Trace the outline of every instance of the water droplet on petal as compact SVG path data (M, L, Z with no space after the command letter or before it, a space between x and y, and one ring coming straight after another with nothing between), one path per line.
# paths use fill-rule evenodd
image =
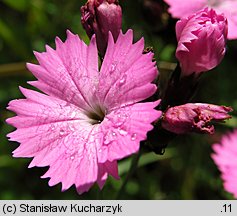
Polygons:
M104 143L106 145L110 143L111 141L109 139L105 138Z
M109 133L107 133L104 140L104 144L106 145L110 143L112 141L110 136Z
M110 71L108 72L113 73L116 69L117 64L116 63L112 63L110 69Z
M136 133L133 133L131 137L131 140L134 141L136 139L137 135Z
M96 92L97 88L94 86L93 85L92 91L95 92Z
M76 111L73 111L71 115L71 118L74 118L76 115L77 114Z
M125 84L127 76L125 73L120 80L119 82L119 86L123 86L121 85Z
M65 133L64 129L60 129L60 133L59 131L60 136L64 135Z
M50 145L50 148L51 150L57 147L57 143L54 143Z
M114 127L115 127L117 128L123 125L123 123L124 125L126 121L128 116L127 115L127 114L121 111L117 111L113 114L115 115L111 118L112 123L113 121Z
M75 125L73 124L69 124L68 127L73 133L75 130Z
M92 82L93 80L93 83L96 87L98 85L99 81L98 77L96 76L94 76Z
M118 129L118 130L120 134L124 136L128 134L129 133L125 130L121 128Z
M118 121L114 120L114 123L115 127L118 127L120 126L125 122L119 119L116 120Z
M108 132L104 138L104 144L106 145L112 142L116 139L116 133L114 132L110 133L112 132Z
M126 55L127 55L127 53L122 51L120 54L121 58L122 57Z

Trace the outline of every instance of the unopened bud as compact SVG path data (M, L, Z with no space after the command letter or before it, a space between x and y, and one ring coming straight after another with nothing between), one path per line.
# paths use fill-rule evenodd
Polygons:
M213 134L214 132L214 127L211 123L218 121L223 121L232 117L227 113L232 111L232 108L224 106L220 106L216 105L199 103L189 103L183 105L172 107L167 110L164 115L162 123L162 127L167 130L174 133L178 134L182 134L190 132L206 133Z
M108 35L109 31L111 32L115 41L117 40L120 30L122 27L122 10L119 4L118 5L118 0L88 0L88 1L85 5L81 7L81 11L82 15L81 18L81 22L89 37L91 38L93 34L97 34L96 35L97 46L102 56L104 56L107 46L108 39Z
M206 8L186 18L184 18L177 22L176 27L176 34L178 42L178 46L176 52L176 56L180 63L182 71L182 76L187 76L193 73L198 74L212 69L220 63L224 56L226 50L227 28L227 21L226 17L222 14L218 14L212 9Z

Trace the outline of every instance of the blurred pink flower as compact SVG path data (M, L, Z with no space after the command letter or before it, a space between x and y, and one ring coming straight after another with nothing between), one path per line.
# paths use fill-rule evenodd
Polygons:
M228 39L237 39L237 1L235 0L191 0L193 1L187 0L163 0L170 6L169 11L175 19L176 18L184 18L208 6L209 7L214 9L218 14L224 13L228 20Z
M83 43L78 36L67 30L67 38L64 43L56 37L56 50L46 46L46 52L42 53L35 52L39 65L27 64L28 68L38 80L29 83L47 94L40 93L28 89L20 88L26 99L14 100L9 103L8 109L15 112L17 116L7 119L7 122L18 129L8 135L10 140L20 142L20 146L14 151L14 157L35 157L28 167L39 167L50 166L43 178L50 177L49 186L62 182L62 190L66 190L74 184L80 194L89 190L95 181L102 188L109 174L118 179L117 161L138 151L140 141L146 139L146 133L154 127L150 124L160 116L161 112L154 109L160 102L136 103L151 96L156 90L156 86L152 82L158 74L154 61L152 63L153 53L142 54L144 47L144 39L142 39L133 45L133 33L130 29L126 34L120 34L115 44L113 38L109 33L107 53L99 71L98 58L95 37L93 37L89 46Z
M174 133L178 134L182 134L190 132L206 133L213 134L214 132L214 127L211 122L221 121L225 120L231 117L231 116L227 114L233 110L229 107L221 106L209 104L197 103L189 103L183 105L172 107L167 110L164 115L162 123L162 127L167 130Z
M213 69L215 67L220 63L224 56L226 50L225 48L226 44L227 28L227 22L226 18L222 15L217 15L215 11L211 9L206 8L194 14L177 22L176 27L176 33L178 44L176 52L176 58L180 61L180 65L182 70L182 75L186 76L191 74L195 72L196 74Z
M225 190L233 194L236 199L237 197L237 183L236 185L237 179L237 130L236 130L231 133L229 133L223 136L219 144L214 144L212 147L214 151L214 154L212 154L212 157L215 163L219 169L221 173L221 178L222 178L224 182L224 186Z
M106 50L108 38L108 32L110 31L112 34L115 41L117 40L120 31L122 27L122 10L118 2L118 0L88 0L86 4L85 5L81 7L81 22L89 37L91 38L93 34L96 34L97 47L101 54L104 56Z

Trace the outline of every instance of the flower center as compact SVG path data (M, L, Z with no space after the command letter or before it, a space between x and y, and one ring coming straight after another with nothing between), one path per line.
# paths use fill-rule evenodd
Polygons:
M89 116L90 122L92 125L99 124L104 120L105 114L105 109L101 108L100 106L96 106L96 108L92 111L87 113L88 118Z

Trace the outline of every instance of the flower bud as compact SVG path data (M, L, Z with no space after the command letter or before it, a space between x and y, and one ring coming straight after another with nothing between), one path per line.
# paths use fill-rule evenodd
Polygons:
M180 63L182 71L182 76L187 76L193 73L198 74L212 69L220 63L224 56L226 50L225 48L226 44L227 32L227 20L223 14L219 15L212 9L206 8L186 18L179 20L176 25L176 35L178 42L178 46L176 50L176 56Z
M122 26L122 10L119 4L118 5L118 0L87 0L89 1L85 5L81 7L81 12L82 14L81 18L81 22L83 26L86 31L87 35L91 38L93 34L97 34L96 35L97 46L102 56L104 56L107 47L108 35L109 31L111 32L115 41L116 41Z
M211 122L223 121L232 117L227 113L232 111L232 108L228 107L209 104L197 103L188 103L186 104L169 108L165 113L163 118L162 125L163 128L171 132L178 134L182 134L190 132L206 133L213 134L214 132L214 127Z

